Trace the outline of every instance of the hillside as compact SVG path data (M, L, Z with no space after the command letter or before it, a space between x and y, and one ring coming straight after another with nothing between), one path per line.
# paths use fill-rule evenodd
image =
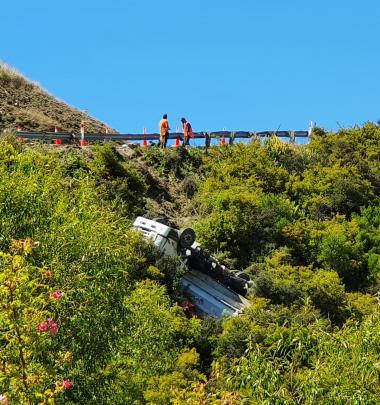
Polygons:
M83 150L74 146L58 148L42 144L20 144L13 135L0 138L0 404L156 404L160 405L321 404L375 404L380 402L380 126L369 122L362 127L328 133L318 128L307 146L288 145L273 136L269 141L205 149L118 148L110 143L93 145ZM187 297L179 282L185 269L179 260L162 257L130 227L136 215L165 216L174 224L194 227L202 247L229 267L247 272L254 283L249 295L251 306L238 316L219 320L192 316L179 305Z
M15 70L1 63L0 68L0 132L6 130L15 131L20 124L24 130L53 131L56 125L63 131L71 133L78 133L81 122L85 123L87 132L93 132L104 133L105 127L103 123L74 108L69 106L63 102L58 100L49 94L38 85L26 79Z

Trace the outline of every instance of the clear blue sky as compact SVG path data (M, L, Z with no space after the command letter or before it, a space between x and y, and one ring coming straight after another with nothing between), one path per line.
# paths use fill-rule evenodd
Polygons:
M376 0L237 0L233 1L219 0L150 0L100 1L96 0L32 1L20 0L15 2L7 1L1 5L2 21L0 27L0 59L17 68L29 78L38 82L53 95L107 123L122 132L141 132L143 127L155 132L162 114L167 111L172 128L179 126L179 118L184 115L191 121L195 130L215 130L225 128L233 130L306 129L310 119L328 129L336 129L339 125L350 126L380 119L380 2Z

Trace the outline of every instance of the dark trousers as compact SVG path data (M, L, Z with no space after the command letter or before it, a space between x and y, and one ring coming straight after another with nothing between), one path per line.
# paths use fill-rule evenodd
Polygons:
M182 146L189 146L190 137L188 136L184 136L183 138L183 142Z

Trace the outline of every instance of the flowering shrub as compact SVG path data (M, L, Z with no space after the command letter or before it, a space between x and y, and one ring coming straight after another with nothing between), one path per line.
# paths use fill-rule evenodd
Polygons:
M54 340L58 333L58 324L52 317L53 309L46 298L50 287L45 277L44 270L29 264L28 257L36 246L32 240L28 239L23 241L16 241L12 243L12 254L0 252L0 304L1 308L0 319L1 341L0 354L2 365L0 372L0 404L5 405L10 403L19 404L37 400L43 403L53 403L64 391L72 388L73 384L67 380L63 380L62 385L65 390L60 389L58 384L54 389L54 381L60 377L59 369L52 367L58 356L57 350Z
M20 276L28 275L36 287L32 288L20 280L18 284L23 295L18 307L33 308L34 317L25 315L24 319L28 329L22 332L28 335L26 347L31 350L27 362L28 376L34 375L33 390L30 381L22 399L14 385L14 379L0 377L0 393L8 396L15 403L24 403L24 397L34 402L37 394L42 402L54 393L56 402L68 404L88 403L89 398L99 398L112 397L110 382L116 377L106 368L118 352L119 343L128 326L123 301L134 287L136 279L141 278L148 266L146 251L138 234L129 230L128 218L118 216L120 210L114 208L132 207L134 199L125 197L130 192L141 202L145 191L134 180L135 172L125 165L116 173L107 156L105 168L110 172L97 173L94 166L90 169L80 154L74 150L62 152L36 148L18 150L7 144L0 148L0 251L8 252L11 241L17 239L12 245L14 250L9 261L16 255L21 257L27 267ZM1 320L0 341L9 341L7 336L9 324L15 325L10 319ZM69 380L74 388L56 393L56 382ZM6 358L12 346L3 347L0 343L1 358ZM117 205L111 198L112 192L117 196ZM9 275L0 270L1 277L5 279ZM113 183L115 175L122 186ZM17 357L11 360L16 364L21 364ZM40 242L36 245L29 237ZM14 348L12 353L17 353L19 348ZM7 299L2 294L1 302ZM44 394L49 389L51 393Z
M54 291L50 294L50 297L54 300L59 300L63 295L62 291L58 290Z
M8 405L9 403L9 401L7 395L3 394L0 394L0 404L3 405Z
M45 332L49 331L50 335L50 336L54 337L57 335L58 331L58 325L54 320L50 319L47 321L41 322L37 327L38 331L41 332Z
M56 387L57 391L62 392L64 392L66 390L71 390L73 388L73 384L68 380L64 380L56 383Z

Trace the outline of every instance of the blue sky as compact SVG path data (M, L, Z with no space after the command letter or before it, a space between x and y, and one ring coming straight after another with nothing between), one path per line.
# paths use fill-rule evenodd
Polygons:
M2 20L0 27L0 59L17 68L29 78L38 82L53 95L107 123L122 132L141 132L143 127L155 132L162 113L168 113L172 129L180 125L179 118L184 115L191 121L195 130L216 130L224 128L234 130L306 129L310 120L330 130L380 119L380 2L375 0L313 0L202 0L183 1L179 0L72 1L20 1L1 4Z

